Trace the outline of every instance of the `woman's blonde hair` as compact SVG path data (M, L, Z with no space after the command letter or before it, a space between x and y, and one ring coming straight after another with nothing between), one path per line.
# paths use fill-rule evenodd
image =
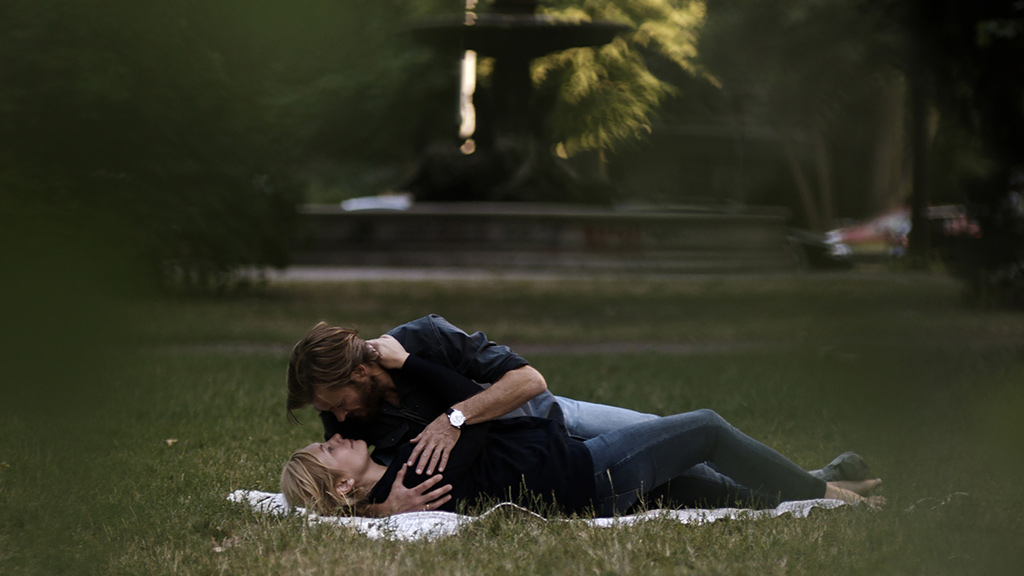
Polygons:
M335 489L336 483L341 477L341 473L324 465L315 455L305 450L299 450L292 454L282 471L281 482L281 490L290 507L299 506L323 515L358 515L366 506L365 495L359 496L359 490L353 490L353 496L338 493Z

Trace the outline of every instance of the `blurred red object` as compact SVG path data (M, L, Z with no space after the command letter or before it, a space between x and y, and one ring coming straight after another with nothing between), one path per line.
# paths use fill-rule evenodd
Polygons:
M911 228L911 212L909 207L904 206L886 212L864 222L831 230L827 234L828 241L848 246L854 256L901 256L906 249ZM980 237L981 231L978 223L968 217L965 208L959 204L928 207L927 215L933 236L949 238L966 236L974 238Z

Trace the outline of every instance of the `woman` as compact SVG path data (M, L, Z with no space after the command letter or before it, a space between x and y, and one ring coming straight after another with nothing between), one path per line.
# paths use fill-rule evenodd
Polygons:
M697 463L708 462L747 488L742 498L759 505L773 505L781 501L833 498L849 502L885 503L881 497L864 498L881 480L825 483L774 451L743 434L709 409L660 418L607 433L582 442L570 438L557 420L525 417L497 420L464 427L443 474L443 482L452 485L451 498L439 508L454 511L457 505L496 499L516 501L546 513L552 506L567 514L592 512L600 517L625 513L647 493L669 482ZM407 444L388 467L372 459L365 442L335 436L326 442L312 444L293 454L282 473L282 491L290 504L309 508L324 514L361 513L364 506L385 501L396 478L409 488L427 479L404 467L414 445ZM429 387L452 405L480 390L472 381L448 369L409 355L399 347L380 351L390 365Z

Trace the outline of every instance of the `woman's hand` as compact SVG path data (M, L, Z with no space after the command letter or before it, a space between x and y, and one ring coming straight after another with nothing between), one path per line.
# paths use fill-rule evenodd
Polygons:
M413 488L406 488L403 483L408 466L403 464L397 475L388 498L381 504L371 506L371 513L381 516L417 511L436 510L451 499L451 495L447 494L453 487L449 484L434 488L443 479L441 475L434 475Z
M368 340L367 344L374 348L379 354L379 361L380 366L386 369L398 369L403 366L409 354L399 342L392 336L386 334L376 339Z

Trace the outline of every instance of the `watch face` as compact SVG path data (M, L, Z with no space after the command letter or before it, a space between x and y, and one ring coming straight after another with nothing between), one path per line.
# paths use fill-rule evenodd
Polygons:
M458 410L452 409L449 413L448 417L451 424L455 427L461 427L465 422L465 418L462 412Z

